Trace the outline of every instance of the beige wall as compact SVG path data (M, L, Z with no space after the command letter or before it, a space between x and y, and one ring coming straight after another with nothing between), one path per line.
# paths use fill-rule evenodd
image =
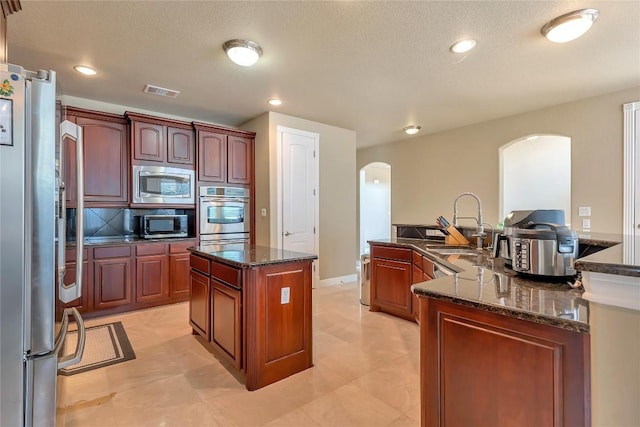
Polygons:
M457 194L468 190L475 193L482 199L485 222L499 223L499 147L513 140L532 134L552 134L568 136L572 138L572 224L578 224L580 219L577 214L579 205L592 207L591 226L593 232L622 233L623 180L623 104L640 100L640 86L630 89L517 115L430 135L421 136L395 143L358 150L356 177L359 169L371 162L382 161L391 164L392 186L392 223L432 224L440 214L451 220L454 200ZM473 205L465 201L461 208L461 215L476 214Z
M273 112L269 112L243 124L242 128L256 132L256 212L258 216L256 223L256 243L269 246L272 233L276 229L275 218L272 214L275 200L277 127L282 126L319 134L319 249L320 280L323 280L355 274L356 230L356 180L353 172L356 168L356 135L354 131ZM262 208L268 208L268 218L262 220L259 215Z

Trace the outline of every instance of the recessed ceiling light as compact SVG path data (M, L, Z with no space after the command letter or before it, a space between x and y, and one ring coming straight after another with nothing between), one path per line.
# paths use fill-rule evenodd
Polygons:
M268 103L273 106L278 106L282 104L282 101L279 99L272 98L274 99L268 99Z
M404 132L410 135L414 135L418 133L420 131L421 127L422 126L412 125L403 128Z
M75 65L73 68L78 72L84 75L91 76L96 75L97 71L91 67L83 65Z
M599 16L599 11L596 9L582 9L562 15L548 22L542 27L541 32L548 40L557 43L562 43L574 40L581 36L588 31Z
M223 44L223 48L229 58L235 63L242 66L251 66L255 64L262 54L262 49L258 44L253 41L238 39L228 41Z
M450 48L451 52L456 53L465 53L469 51L474 48L477 44L476 40L472 39L465 39L458 41L451 46Z

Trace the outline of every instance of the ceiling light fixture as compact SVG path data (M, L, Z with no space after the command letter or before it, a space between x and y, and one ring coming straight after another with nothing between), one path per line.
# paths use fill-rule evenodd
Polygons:
M82 65L75 65L73 68L78 72L84 75L91 76L97 75L97 71L93 68L88 66Z
M420 131L421 127L422 126L412 125L403 128L404 132L410 135L414 135L418 133Z
M464 39L454 43L450 48L451 52L456 53L465 53L473 49L477 44L476 40L472 39Z
M273 98L268 100L268 103L273 106L280 106L282 103L283 102L279 99Z
M223 48L228 57L235 63L242 66L251 66L255 64L262 54L262 48L256 43L252 41L239 39L234 39L228 41L223 44Z
M542 27L541 32L550 42L561 43L568 42L576 39L588 31L599 16L599 11L596 9L582 9L565 14L551 20Z

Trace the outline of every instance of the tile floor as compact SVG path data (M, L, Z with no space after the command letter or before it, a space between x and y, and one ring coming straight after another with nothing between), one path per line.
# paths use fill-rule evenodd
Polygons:
M87 321L87 326L121 320L137 356L135 360L68 377L58 376L58 426L90 427L137 426L270 426L312 427L387 426L420 426L419 383L419 338L417 324L380 313L373 313L359 303L359 285L353 283L313 290L314 367L254 392L247 391L241 380L196 337L192 335L188 320L188 304L184 303Z

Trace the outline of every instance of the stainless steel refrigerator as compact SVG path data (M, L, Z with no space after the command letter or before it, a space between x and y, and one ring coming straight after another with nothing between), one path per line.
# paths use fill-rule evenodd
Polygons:
M80 296L82 259L78 264L76 280L72 285L63 286L65 246L65 196L61 170L64 153L61 137L76 139L80 160L82 156L81 130L70 121L59 124L56 115L56 74L52 71L29 72L18 66L0 63L0 427L27 426L55 426L57 372L59 368L75 364L80 360L84 345L84 325L76 309L66 309L60 323L55 323L55 308L56 286L61 300L69 303ZM59 358L69 326L69 319L75 315L78 325L78 344L75 354ZM78 202L79 218L78 253L82 254L82 197ZM82 169L80 165L78 180L82 188Z

